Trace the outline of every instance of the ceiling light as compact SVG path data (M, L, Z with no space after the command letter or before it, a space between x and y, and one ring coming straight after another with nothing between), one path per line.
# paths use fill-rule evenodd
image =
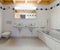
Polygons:
M37 3L41 2L43 0L38 0Z
M14 3L17 1L13 0Z

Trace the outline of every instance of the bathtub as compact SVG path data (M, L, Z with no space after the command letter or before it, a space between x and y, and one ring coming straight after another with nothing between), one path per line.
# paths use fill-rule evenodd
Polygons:
M39 34L40 35L38 35L41 40L44 40L42 41L46 43L45 44L51 49L49 50L60 50L60 32L55 30L51 30L50 32L46 34L47 33L43 33L41 30Z
M57 41L58 39L60 43L60 31L55 30L51 30L48 34L49 35L56 39Z

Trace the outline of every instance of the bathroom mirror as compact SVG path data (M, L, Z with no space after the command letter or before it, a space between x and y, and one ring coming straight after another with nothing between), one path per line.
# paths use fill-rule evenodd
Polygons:
M17 19L35 19L36 17L36 10L15 10L15 12L14 16L15 14L14 18Z

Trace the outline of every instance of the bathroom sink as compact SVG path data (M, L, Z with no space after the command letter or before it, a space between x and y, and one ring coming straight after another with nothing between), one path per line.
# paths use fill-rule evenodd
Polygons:
M31 23L28 27L31 32L36 28L38 28L38 27L32 24Z
M18 29L20 33L21 29L25 26L23 26L19 24L18 25L14 25L13 27Z
M36 28L38 27L33 24L31 24L27 27L31 28L34 27L32 28Z
M16 28L22 28L24 26L13 26Z
M40 27L30 26L28 27L31 32L33 32L34 29L38 29Z
M19 33L23 27L19 26L13 26L19 30Z
M15 24L14 27L19 28L25 27L21 24Z

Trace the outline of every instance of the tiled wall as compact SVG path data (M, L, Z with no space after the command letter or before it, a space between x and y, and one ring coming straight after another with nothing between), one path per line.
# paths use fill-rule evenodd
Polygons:
M2 31L2 8L1 10L2 4L0 2L0 35L1 35ZM0 36L0 37L1 37L1 36Z
M60 3L60 0L56 0L53 4L49 5L54 7L52 8L54 9L50 10L50 11L51 16L50 14L51 21L50 19L51 23L51 28L56 29L60 29L60 4L58 5L56 4Z

